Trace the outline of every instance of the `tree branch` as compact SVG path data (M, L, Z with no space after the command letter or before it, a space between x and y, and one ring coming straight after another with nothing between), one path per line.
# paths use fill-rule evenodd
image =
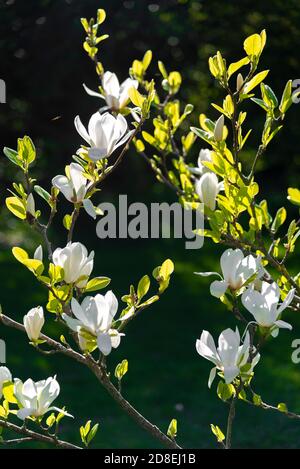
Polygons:
M64 449L83 449L80 447L62 440L60 440L53 436L44 435L28 429L24 427L20 427L12 423L6 421L0 418L0 427L7 428L5 429L11 430L18 434L23 435L26 437L19 440L11 440L10 443L20 443L23 441L35 440L40 442L53 444L57 447Z

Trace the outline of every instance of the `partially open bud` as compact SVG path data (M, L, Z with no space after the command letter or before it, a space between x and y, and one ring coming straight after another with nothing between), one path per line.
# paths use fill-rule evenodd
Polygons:
M40 306L33 308L24 316L23 323L27 334L29 339L34 342L38 340L40 336L41 330L44 324L44 315L43 308Z
M224 120L224 115L222 114L216 122L214 132L214 137L217 142L222 141L223 139Z
M26 206L26 212L32 216L35 217L35 203L34 198L31 192L28 196Z
M244 81L243 77L241 73L240 72L237 76L236 86L236 90L239 91L240 91L244 83Z

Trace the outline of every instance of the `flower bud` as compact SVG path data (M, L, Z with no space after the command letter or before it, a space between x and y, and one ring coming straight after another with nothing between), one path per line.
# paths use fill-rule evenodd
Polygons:
M23 321L25 329L29 339L34 342L38 340L40 336L41 330L44 324L44 315L43 308L40 306L31 309L24 317Z
M222 114L216 122L214 132L214 137L217 142L222 141L223 139L224 120L224 115Z

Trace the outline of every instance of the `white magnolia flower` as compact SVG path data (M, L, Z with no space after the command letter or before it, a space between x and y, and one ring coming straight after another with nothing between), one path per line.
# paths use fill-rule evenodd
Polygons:
M5 382L13 381L12 380L12 376L8 368L4 366L1 366L0 369L0 399L2 398L3 392L3 386Z
M55 377L50 377L46 380L35 382L31 379L29 379L24 383L18 379L14 379L14 392L15 396L22 407L18 412L17 415L22 421L29 417L41 417L46 413L53 410L64 413L67 416L72 417L71 415L56 407L51 406L52 402L57 398L60 392L60 387Z
M210 172L205 172L195 183L195 190L198 195L201 202L206 206L212 210L215 210L216 206L216 198L220 191L224 190L224 182L219 182L217 177L214 173Z
M79 288L84 288L93 269L94 257L94 250L89 255L85 246L79 242L75 242L73 243L68 243L65 248L57 248L53 254L53 264L59 266L64 269L64 281L68 284L74 283Z
M41 330L45 322L43 308L40 306L33 308L24 316L23 321L24 326L28 337L31 341L36 341L38 340L40 336Z
M214 137L217 142L222 141L223 139L224 121L224 115L222 114L218 119L215 124L214 133Z
M207 149L201 149L199 155L197 162L198 166L196 167L189 168L191 172L197 176L201 176L205 173L210 172L212 171L204 165L203 166L203 162L212 162L211 154L211 150Z
M56 175L52 180L52 185L61 191L68 201L75 203L83 201L85 197L90 184L90 183L84 175L84 170L78 163L72 163L65 168L66 176L62 175Z
M87 213L95 219L96 217L96 212L94 207L90 199L85 199L86 195L91 183L84 175L84 170L78 163L72 163L65 168L66 176L62 175L55 176L52 180L53 186L60 190L69 202L78 203L82 202L85 209Z
M98 293L95 297L87 296L80 305L74 297L71 303L72 311L75 317L75 319L63 313L63 318L72 330L79 333L85 331L97 338L98 349L106 356L110 353L112 348L116 348L119 346L122 334L119 333L116 329L112 329L112 323L118 308L118 301L112 291L108 291L104 296Z
M270 284L263 281L260 292L255 290L253 287L246 290L242 296L242 302L245 307L254 317L257 324L264 327L273 329L271 333L273 336L277 336L280 328L292 329L292 326L288 323L279 319L281 314L290 304L293 299L295 293L295 289L291 289L279 307L280 295L280 290L276 282Z
M243 252L239 249L230 249L225 250L221 257L220 262L223 278L218 272L196 272L197 275L205 276L216 275L220 276L223 280L219 281L214 281L210 286L210 293L217 298L223 296L228 288L232 291L239 291L243 286L251 277L255 275L259 278L263 273L263 269L260 257L255 258L253 255L244 256Z
M240 335L238 329L234 330L228 328L221 333L218 340L218 348L216 348L213 337L211 335L208 331L203 331L200 338L196 343L196 350L201 356L214 363L215 367L211 370L209 378L208 385L210 387L216 375L216 371L219 370L223 372L225 381L227 384L231 383L239 374L243 378L247 378L252 371L254 367L258 362L260 358L259 354L256 355L251 364L251 366L245 373L242 369L247 363L249 356L250 341L249 332L246 333L244 343L240 346Z
M95 161L109 157L116 149L127 141L134 131L128 131L128 127L126 119L119 113L116 118L107 112L101 115L98 111L89 119L88 130L84 127L78 115L74 120L76 129L83 139L87 142L90 147L88 152L89 158Z
M128 78L120 85L117 75L109 71L106 71L103 76L102 82L102 86L104 94L99 93L92 90L88 88L85 84L83 85L85 90L89 95L100 98L105 99L108 107L112 110L117 111L125 107L129 100L129 90L132 88L138 88L138 81Z

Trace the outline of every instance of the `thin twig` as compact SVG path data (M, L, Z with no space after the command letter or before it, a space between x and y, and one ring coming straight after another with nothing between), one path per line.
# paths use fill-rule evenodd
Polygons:
M66 441L60 440L55 437L44 435L28 429L24 426L20 427L12 423L6 421L0 418L0 427L6 428L13 431L18 434L23 435L32 440L41 441L39 442L54 444L54 445L63 449L82 449L82 448Z

